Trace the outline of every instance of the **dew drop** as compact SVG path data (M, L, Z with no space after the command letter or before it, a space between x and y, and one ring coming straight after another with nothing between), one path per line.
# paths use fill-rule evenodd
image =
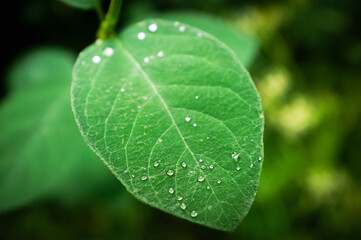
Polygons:
M258 159L260 162L262 160L262 156L261 155Z
M186 27L182 25L182 26L179 27L179 31L182 32L184 32L186 28Z
M168 192L171 194L175 194L173 193L175 192L173 188L169 188Z
M202 182L206 179L202 176L199 176L198 179L199 182Z
M146 36L144 32L140 32L140 34L139 32L137 36L139 40L144 40Z
M106 47L105 49L104 47L103 54L104 55L108 57L112 56L114 53L114 49L110 47Z
M252 167L254 166L252 162L250 165L250 168L254 168Z
M211 165L208 167L212 170L214 167L215 166Z
M163 57L164 55L165 54L161 51L160 50L157 54L158 57Z
M260 116L261 120L262 119L264 118L264 114L262 113Z
M186 168L187 164L184 162L182 162L181 166L184 168Z
M183 211L184 210L186 209L186 204L184 203L182 203L180 207Z
M231 158L238 159L239 155L237 152L234 152L231 156L233 157Z
M193 123L193 127L197 127L197 123Z
M161 139L159 139L158 142L163 142L163 140Z
M154 162L153 166L156 167L158 167L160 163L157 161L155 162Z
M167 171L167 175L170 176L174 175L174 171L170 169L170 170Z
M179 201L183 200L183 197L182 196L178 196L177 199Z
M207 168L206 167L205 165L201 165L201 167L199 167L203 170Z
M210 186L205 187L209 190L210 188Z
M97 56L93 56L92 61L92 62L96 64L100 63L101 59L101 57Z
M238 167L237 165L236 170L239 171L240 169L239 165Z
M135 175L133 174L130 176L133 178L135 178Z
M195 99L198 99L199 97L200 96L195 96Z
M217 180L217 184L221 184L221 180Z
M193 218L197 216L198 214L196 211L192 211L191 213L191 217L193 217Z
M191 119L191 118L187 116L185 119L188 123Z
M154 24L150 24L148 27L148 30L151 32L156 32L158 27L157 24L153 23Z
M143 181L147 180L149 178L146 176L142 176L141 179Z
M199 162L203 162L203 160L201 159L199 159Z
M125 92L125 89L123 88L121 88L121 92Z
M144 60L145 63L149 63L150 60L149 57L145 57Z

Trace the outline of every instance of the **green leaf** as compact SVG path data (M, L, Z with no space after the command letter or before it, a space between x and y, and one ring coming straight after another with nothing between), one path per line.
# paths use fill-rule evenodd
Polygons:
M69 77L69 73L71 73L75 59L75 55L71 52L62 48L50 47L43 47L43 48L31 50L23 56L16 62L12 65L7 78L8 87L10 91L16 91L31 88L42 88L46 85L57 85L60 83L64 85L67 80L69 85L71 82L71 77Z
M73 63L74 59L69 58L70 53L49 57L53 54L58 54L57 50L47 48L34 51L19 62L27 62L25 69L23 64L18 64L12 71L19 71L19 76L24 76L23 83L29 87L20 91L15 91L0 104L0 150L1 154L0 169L0 212L21 206L37 198L56 194L60 191L65 194L68 185L73 187L72 197L77 196L79 191L74 186L82 187L78 185L84 177L99 181L108 181L109 174L93 152L87 147L78 131L71 109L70 98L71 69L67 68L69 64ZM41 68L53 69L55 71L45 71L46 74L35 75L29 74L28 79L26 75L32 67L36 73ZM22 88L19 82L15 82L13 88ZM63 63L58 65L58 70L52 65L56 62ZM40 55L49 56L41 60ZM54 79L58 80L57 84L53 84ZM60 74L64 79L57 79ZM57 59L57 61L49 61L49 59ZM35 76L41 76L41 81ZM61 53L67 53L63 49ZM39 83L43 83L42 88Z
M213 16L208 14L196 12L173 12L160 16L161 18L171 20L178 21L189 24L193 26L203 30L211 34L229 46L235 53L243 65L247 67L251 65L255 57L258 50L258 40L254 37L238 29L231 24L219 17Z
M81 9L87 10L95 8L97 0L58 0L65 3L69 5L70 6Z
M260 99L252 80L235 55L226 45L207 33L182 23L151 19L135 24L128 28L116 38L91 45L80 54L73 70L72 99L73 112L82 134L89 146L95 151L130 192L138 199L161 210L199 224L226 231L234 230L247 213L254 199L258 186L263 156L263 117Z

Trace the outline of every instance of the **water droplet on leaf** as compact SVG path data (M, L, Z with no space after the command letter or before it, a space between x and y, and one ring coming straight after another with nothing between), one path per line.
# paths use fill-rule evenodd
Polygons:
M198 179L199 182L202 182L206 179L202 176L199 176Z
M108 57L112 56L114 53L114 49L110 47L106 47L105 49L104 47L103 54L104 55Z
M182 32L184 32L186 28L186 27L182 25L182 26L179 27L179 31Z
M174 173L174 171L170 169L170 170L167 171L167 175L170 176L172 176Z
M235 152L232 154L232 158L237 159L238 159L239 155L237 152Z
M92 62L96 64L100 63L101 59L99 56L95 56L92 58Z
M191 213L191 217L193 217L193 218L197 216L198 214L196 211L192 211Z
M152 32L156 32L158 27L157 24L153 23L154 24L150 24L148 27L148 30Z
M186 204L184 203L182 203L180 207L183 211L184 210L186 209Z
M175 192L173 188L169 188L168 192L171 194L175 194L173 193Z
M140 32L140 34L139 32L137 36L139 40L144 40L146 36L144 32Z

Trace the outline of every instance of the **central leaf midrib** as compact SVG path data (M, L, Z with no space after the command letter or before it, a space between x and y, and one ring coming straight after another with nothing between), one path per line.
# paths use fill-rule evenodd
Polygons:
M190 152L200 171L201 172L202 172L198 162L194 155L184 138L180 130L173 117L173 116L163 98L159 93L157 89L146 72L144 71L138 62L130 52L125 48L120 40L116 38L115 41L119 47L123 49L126 55L127 55L131 62L133 62L136 67L146 80L154 92L158 97L168 114L178 133L189 152ZM205 175L205 179L212 191L218 202L220 203L220 202L211 185ZM222 204L220 204L221 210L222 208L222 213L227 217L222 206Z

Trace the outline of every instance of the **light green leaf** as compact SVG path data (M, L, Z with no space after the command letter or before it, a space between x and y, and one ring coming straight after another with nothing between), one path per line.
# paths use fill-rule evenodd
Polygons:
M70 6L77 8L86 10L91 9L95 7L96 3L97 0L58 0L65 3L69 5Z
M70 85L71 79L68 74L71 73L75 59L75 55L69 51L61 48L49 47L44 47L42 48L32 50L15 62L11 68L7 77L8 87L10 91L16 91L31 88L42 88L46 85L53 85L66 84L66 80Z
M161 20L146 20L128 28L116 38L91 45L80 54L73 71L72 104L76 120L87 143L104 161L111 170L132 194L141 201L169 213L199 224L222 230L234 230L247 213L254 199L258 186L263 156L263 117L260 99L252 80L235 55L226 45L207 33L185 24Z
M240 30L233 26L222 18L203 13L195 12L173 12L161 16L161 18L171 20L178 21L189 24L193 26L203 30L211 34L229 46L235 53L243 65L247 67L251 65L255 57L258 50L258 40L254 37Z
M94 153L87 147L78 130L71 111L70 96L71 70L67 66L75 61L67 56L71 54L60 54L57 59L54 55L50 58L46 57L41 60L39 56L50 56L57 52L53 49L46 48L34 51L26 56L23 62L30 61L26 65L20 64L15 67L14 71L26 71L18 75L24 76L23 83L29 87L20 91L15 91L0 104L0 150L1 154L0 169L0 212L18 207L42 196L47 196L61 193L69 193L66 186L72 186L73 190L72 195L74 199L80 191L75 189L84 178L91 178L91 182L96 181L108 181L109 174L104 165L99 161ZM44 74L36 75L29 74L29 80L26 75L33 66L35 73L38 68L53 68L54 72L48 71ZM65 79L58 79L57 84L53 84L53 80L57 78L61 71ZM15 82L13 88L22 88L19 82ZM64 63L59 65L55 72L54 62ZM55 58L60 61L48 61ZM44 78L39 81L36 76ZM31 56L34 56L33 62Z

